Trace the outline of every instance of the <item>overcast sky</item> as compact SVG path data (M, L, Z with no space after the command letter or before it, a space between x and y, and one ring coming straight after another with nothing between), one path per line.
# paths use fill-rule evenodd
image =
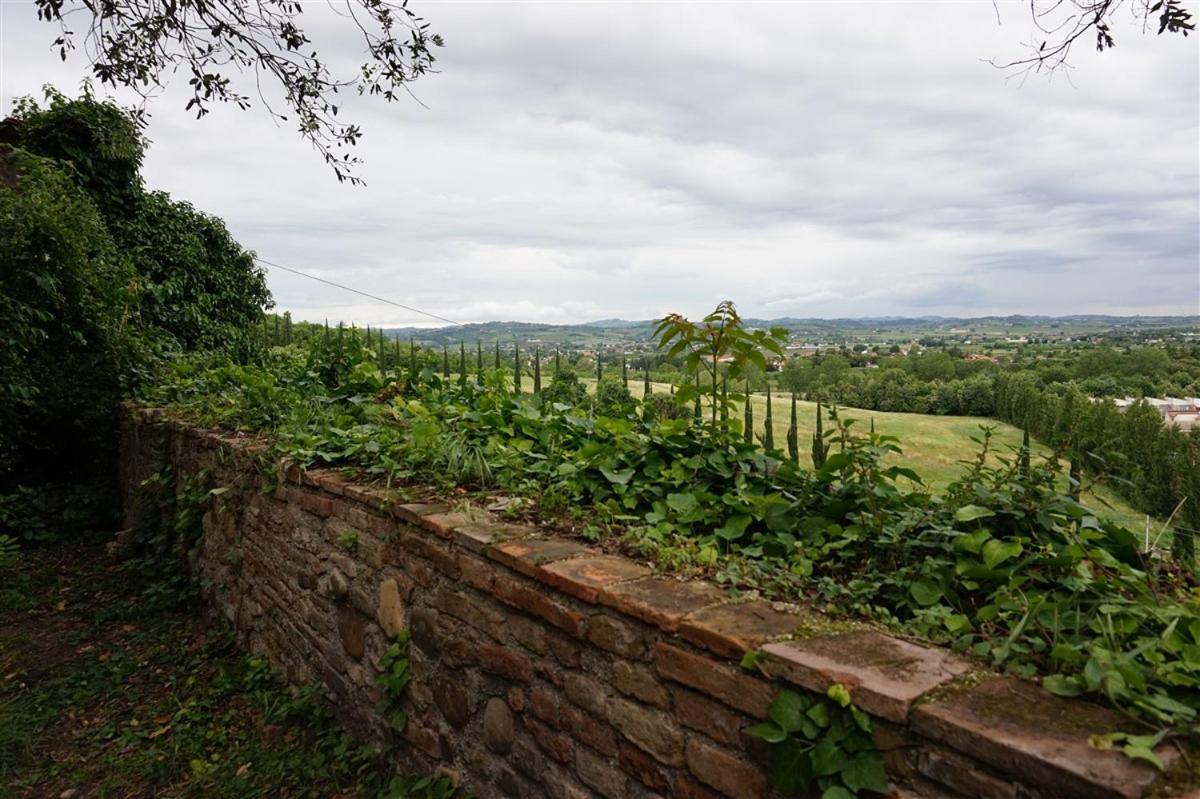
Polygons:
M726 297L751 316L980 315L994 313L1194 314L1200 312L1200 88L1197 37L1144 35L1121 16L1116 50L1097 55L1085 40L1075 51L1072 79L1011 81L982 59L1017 57L1031 34L1026 2L556 3L411 3L446 39L436 73L413 85L422 103L349 102L345 114L362 125L365 188L339 184L319 157L287 127L276 127L264 114L219 110L199 122L183 111L184 92L170 91L153 105L145 182L223 218L242 244L268 259L462 321L515 320L573 323L608 317L648 318L672 311L698 316ZM72 91L88 70L81 57L61 64L50 46L56 30L37 21L33 2L0 0L0 112L47 81ZM279 307L303 319L394 325L428 322L417 315L275 270L268 278ZM362 56L343 22L309 5L309 32L321 54L351 65Z

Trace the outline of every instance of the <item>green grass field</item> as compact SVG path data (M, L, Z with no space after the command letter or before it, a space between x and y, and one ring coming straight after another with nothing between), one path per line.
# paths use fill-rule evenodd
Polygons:
M903 454L895 459L916 471L930 488L943 488L963 473L965 461L972 461L981 446L972 438L982 438L982 426L988 426L993 430L992 448L996 456L1014 456L1021 442L1021 430L1005 423L985 418L893 413L844 408L839 411L843 418L854 420L864 433L874 418L876 433L898 437ZM1145 530L1146 518L1106 486L1097 486L1083 495L1084 502L1096 509L1098 515L1110 518L1139 533ZM815 422L816 403L802 401L797 403L798 423L802 463L808 462ZM790 420L790 399L785 396L772 396L773 427L776 447L786 448L786 435ZM766 414L766 394L756 394L752 396L756 429L761 433ZM636 397L641 395L643 382L630 378L630 390ZM1162 528L1162 520L1150 519L1151 539ZM655 393L667 393L671 388L667 384L651 383ZM590 392L594 392L595 378L580 378ZM1050 450L1037 443L1034 453L1045 455ZM532 381L526 381L525 390L531 390Z

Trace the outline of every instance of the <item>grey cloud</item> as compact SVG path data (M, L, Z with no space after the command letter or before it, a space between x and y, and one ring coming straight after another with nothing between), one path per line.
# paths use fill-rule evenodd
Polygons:
M465 321L512 317L568 322L604 317L642 318L672 310L695 314L730 296L750 315L863 315L945 313L1193 312L1199 295L1197 50L1194 42L1126 33L1121 48L1101 56L1081 49L1073 82L1009 81L979 59L1014 53L1027 25L1014 6L1002 6L1002 28L987 4L878 5L848 28L843 5L426 4L418 8L447 39L440 69L413 87L423 102L387 106L348 97L344 113L364 126L367 189L341 187L291 130L225 108L198 122L187 118L177 86L154 106L147 180L224 217L243 242L262 256ZM49 79L69 89L82 73L78 61L60 66L45 48L52 30L34 20L33 6L5 5L2 104ZM279 305L307 316L391 324L418 320L293 276L271 273ZM361 59L354 34L318 7L306 11L313 39L349 70Z

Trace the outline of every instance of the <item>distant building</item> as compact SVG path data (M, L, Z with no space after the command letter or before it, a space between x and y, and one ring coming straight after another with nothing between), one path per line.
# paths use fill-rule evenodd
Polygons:
M1157 410L1165 424L1177 427L1184 432L1188 432L1195 427L1200 426L1200 398L1195 397L1185 398L1168 397L1164 398L1147 397L1143 400L1149 405ZM1127 397L1115 400L1115 404L1122 411L1137 402L1137 398Z

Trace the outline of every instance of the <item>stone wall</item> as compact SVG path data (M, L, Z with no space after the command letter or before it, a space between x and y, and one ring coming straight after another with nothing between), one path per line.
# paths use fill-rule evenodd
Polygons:
M850 687L854 701L877 719L876 736L898 796L994 799L1141 796L1156 773L1115 753L1091 750L1086 735L1120 728L1123 720L1096 706L1054 698L1032 684L974 672L972 665L950 654L867 629L841 629L798 609L757 601L736 602L716 586L655 575L643 564L450 505L403 503L386 490L346 482L335 472L308 472L271 488L262 476L262 447L232 434L194 429L155 410L130 408L124 424L122 463L129 526L144 523L155 511L138 485L169 463L176 475L228 490L209 498L197 570L210 603L234 625L247 648L264 654L295 685L320 681L340 718L358 736L386 739L390 731L378 713L377 663L395 632L410 630L413 679L404 704L409 717L397 751L405 770L450 773L479 797L763 797L771 795L767 746L745 734L784 685L822 693L834 681ZM753 647L767 652L758 675L737 666L742 654Z

